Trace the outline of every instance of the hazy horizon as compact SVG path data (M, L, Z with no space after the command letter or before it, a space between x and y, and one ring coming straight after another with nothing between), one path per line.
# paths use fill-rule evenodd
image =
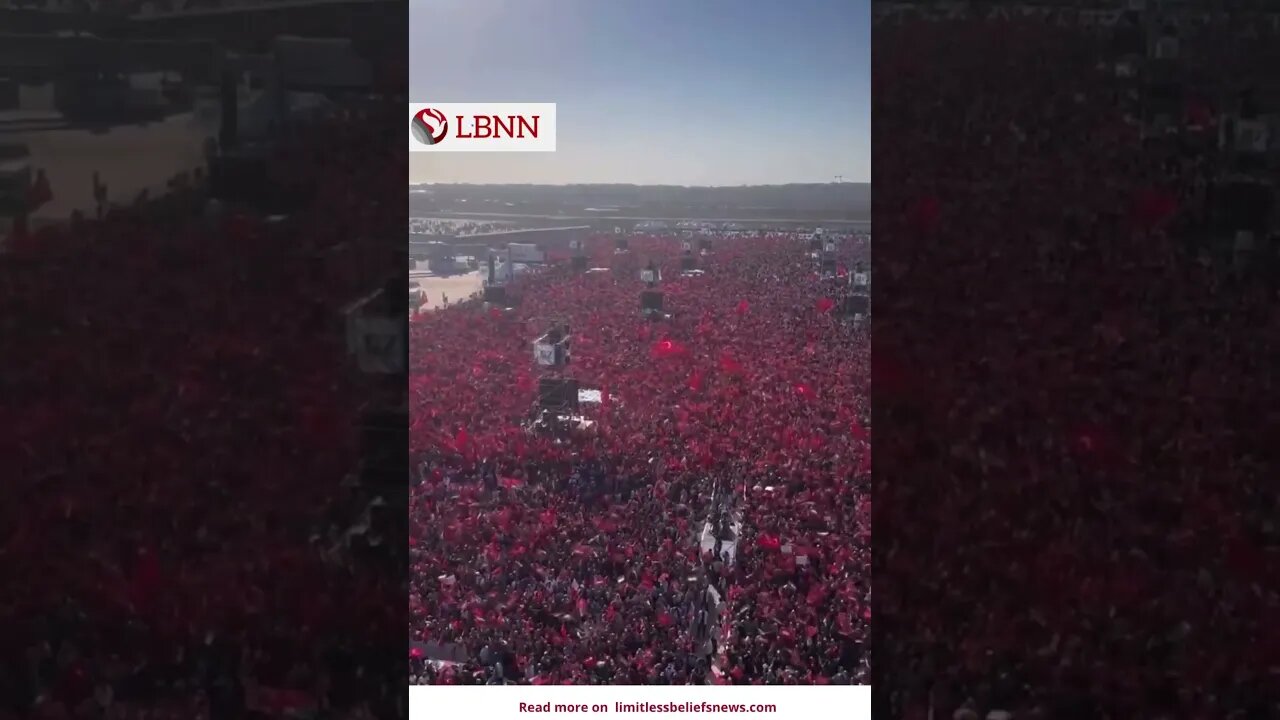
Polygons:
M472 186L480 187L487 186L533 186L566 187L578 185L606 186L667 187L716 189L725 188L743 188L776 187L794 185L870 185L870 182L817 182L769 183L726 185L685 185L670 183L638 183L616 182L572 182L558 183L536 182L460 182L438 181L410 182L411 187L417 187L425 185L439 185Z
M410 183L540 185L606 184L723 187L833 183L838 175L851 184L870 182L870 0L799 0L789 3L761 0L609 0L410 0L410 100L414 102L555 102L559 107L556 153L415 153L410 156Z

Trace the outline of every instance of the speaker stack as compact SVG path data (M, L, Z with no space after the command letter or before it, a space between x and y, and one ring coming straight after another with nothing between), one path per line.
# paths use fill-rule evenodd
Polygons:
M578 408L578 382L572 379L562 378L543 378L539 380L538 388L539 408L546 410L576 412Z
M501 285L490 285L485 287L483 296L484 302L499 305L505 305L509 299L506 287Z
M850 317L854 317L860 315L864 317L869 316L870 302L870 298L866 295L851 295L846 298L844 302L844 314Z
M652 312L661 313L664 308L664 297L663 292L658 290L647 289L642 291L640 295L641 309L645 312Z

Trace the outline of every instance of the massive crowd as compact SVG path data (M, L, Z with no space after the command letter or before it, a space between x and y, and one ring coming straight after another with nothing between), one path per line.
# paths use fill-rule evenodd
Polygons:
M410 234L454 236L466 236L517 229L513 223L507 222L487 222L463 220L448 220L417 218L412 218L410 222Z
M367 639L401 632L396 610L404 593L359 562L347 543L366 497L346 479L356 467L356 387L347 367L339 310L382 272L395 272L403 255L383 239L401 236L403 219L384 200L402 194L404 158L387 149L385 123L364 109L299 128L280 143L270 164L278 182L294 185L306 202L287 217L268 217L207 201L201 176L182 178L165 198L109 209L101 219L72 218L70 222L19 233L0 257L0 339L6 366L0 377L0 443L5 489L0 512L0 630L7 649L0 661L0 717L191 718L244 715L246 702L273 716L272 705L338 706L380 691L368 684L395 655Z
M890 269L876 300L883 315L904 321L876 326L876 417L895 432L881 435L874 496L883 517L909 523L877 537L877 626L889 639L877 661L876 688L899 718L1275 718L1278 611L1275 516L1278 496L1265 471L1275 456L1276 413L1267 403L1275 381L1275 289L1223 266L1196 236L1216 142L1142 143L1135 118L1136 82L1118 76L1106 36L1032 20L954 21L877 25L874 110L881 144L895 149L876 169L876 230L888 239L876 262ZM1222 83L1240 78L1241 66L1198 62L1208 53L1274 51L1274 38L1234 41L1219 32L1206 38L1183 32L1183 56ZM1187 113L1217 139L1212 116L1232 109L1211 106L1188 84Z
M520 299L509 311L474 301L418 316L411 326L411 649L413 683L652 684L749 683L866 683L870 660L869 339L864 327L842 321L832 309L840 280L821 280L804 242L779 234L717 241L700 277L680 276L678 239L670 237L631 236L628 253L615 253L611 236L589 241L590 264L613 272L575 272L564 262L515 279L508 291ZM592 427L556 433L529 427L543 376L569 376L600 396L580 409ZM565 369L541 369L533 363L531 341L555 321L569 324L572 360ZM637 271L650 260L663 270L664 318L641 317ZM869 251L863 242L842 245L846 267Z

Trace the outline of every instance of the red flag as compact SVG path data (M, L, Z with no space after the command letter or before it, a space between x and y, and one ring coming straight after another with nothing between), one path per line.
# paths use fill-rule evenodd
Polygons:
M310 713L315 708L315 701L309 694L303 691L288 689L278 689L263 686L258 688L256 692L248 694L250 708L256 712L266 715L278 717L285 716L302 716Z
M816 308L818 313L823 314L830 312L835 307L836 303L833 299L824 297L817 301Z
M677 356L683 354L685 350L684 346L677 342L669 339L665 339L654 344L652 348L652 354L657 358L668 358Z
M745 315L748 311L750 306L748 301L744 299L739 302L736 307L736 313L740 316Z
M1106 430L1092 425L1085 425L1078 428L1073 434L1070 441L1076 452L1080 457L1100 467L1114 467L1125 464L1126 460L1122 450Z
M688 386L690 390L697 391L702 388L703 384L704 373L700 371L695 371L690 377L688 381Z
M854 438L860 441L865 441L869 438L869 433L857 419L852 421L851 432Z
M134 604L139 607L149 607L161 585L161 568L155 553L146 548L142 548L139 552L133 572L131 586L131 594Z
M722 372L732 375L742 374L745 368L736 360L728 354L722 354L719 360L719 366Z
M1188 103L1186 111L1186 122L1190 127L1203 129L1212 126L1214 123L1212 109L1206 104L1197 100L1193 100Z
M1135 196L1132 214L1135 222L1140 228L1148 230L1158 227L1176 214L1178 207L1177 199L1171 194L1158 189L1150 188L1139 191Z
M546 527L553 528L557 525L557 511L553 508L548 508L541 513L540 518L541 524Z

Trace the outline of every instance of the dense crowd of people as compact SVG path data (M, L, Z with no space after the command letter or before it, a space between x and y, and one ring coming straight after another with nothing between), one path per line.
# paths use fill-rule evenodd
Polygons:
M1105 34L1031 20L953 20L877 25L874 106L879 145L895 148L876 168L875 220L886 241L875 261L884 267L877 308L898 322L876 326L876 420L895 431L880 436L875 503L896 529L877 536L877 629L886 639L873 686L898 718L1275 718L1279 596L1268 579L1280 571L1275 524L1278 497L1265 472L1275 458L1276 413L1267 403L1275 380L1276 290L1247 273L1235 273L1202 234L1205 189L1217 164L1215 117L1232 108L1211 106L1188 84L1186 117L1173 113L1185 142L1141 141L1142 84L1117 74L1115 49ZM1241 66L1197 61L1261 44L1217 34L1203 38L1183 28L1183 56L1222 83L1241 80ZM1213 140L1196 142L1196 125Z
M833 309L844 278L823 280L805 244L793 236L765 235L717 240L698 277L681 276L675 237L631 236L627 252L616 252L612 236L589 240L590 265L613 270L576 273L566 261L514 279L506 291L519 299L510 310L473 301L417 316L410 330L411 455L414 465L410 502L412 678L414 684L545 684L866 683L870 664L869 340L864 326L843 321ZM540 378L568 377L599 394L598 402L583 401L573 428L535 427ZM533 363L531 342L553 323L568 324L572 359L565 368L541 368ZM641 317L639 269L650 261L661 271L662 315ZM846 268L868 252L867 243L849 241L840 248Z
M417 218L411 218L410 223L410 232L414 234L453 236L466 236L519 229L511 222L488 222L461 220L448 220Z
M352 557L351 531L367 498L351 478L360 448L354 442L359 390L348 365L339 308L402 263L403 254L383 240L401 236L403 218L384 199L402 194L404 160L376 112L366 108L289 130L269 161L275 183L290 186L304 202L289 216L272 217L207 199L201 176L189 177L164 198L111 208L101 217L18 231L0 257L0 338L6 365L0 376L0 453L4 466L5 498L0 507L0 630L7 650L0 662L0 717L195 718L343 706L360 716L354 700L403 690L369 686L381 662L394 662L392 650L367 647L369 637L398 635L402 590Z

